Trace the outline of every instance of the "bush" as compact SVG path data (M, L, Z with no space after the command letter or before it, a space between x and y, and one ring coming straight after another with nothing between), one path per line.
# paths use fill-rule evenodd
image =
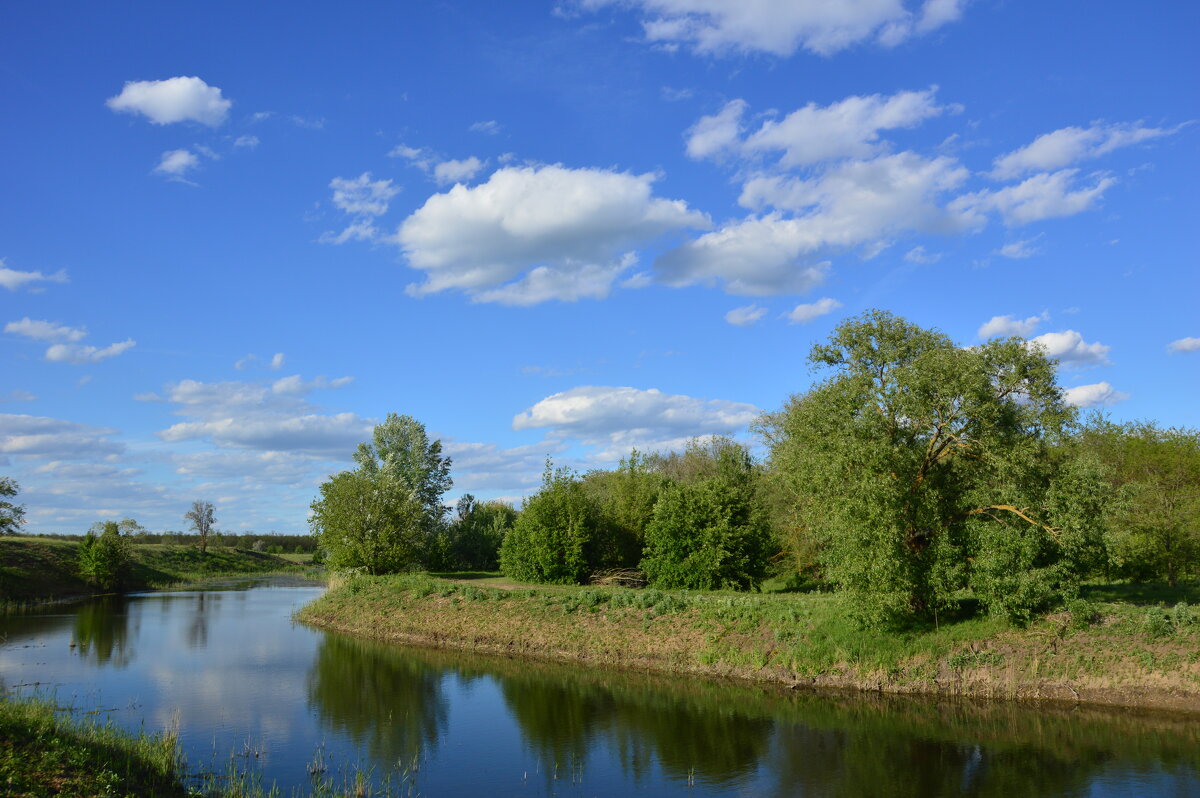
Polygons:
M499 551L500 570L506 575L519 581L563 584L584 582L593 570L614 565L605 558L605 531L599 508L583 489L578 477L568 469L551 470L548 466L540 491L526 501L512 528L505 537Z
M117 522L107 521L93 525L79 546L78 567L81 577L87 582L97 588L108 591L120 589L127 580L132 557L130 545L127 539L121 534Z
M734 446L720 452L719 475L694 482L674 484L661 493L646 533L646 550L641 565L651 585L661 589L751 589L758 585L765 574L770 538L764 519L756 507L751 461L743 448Z

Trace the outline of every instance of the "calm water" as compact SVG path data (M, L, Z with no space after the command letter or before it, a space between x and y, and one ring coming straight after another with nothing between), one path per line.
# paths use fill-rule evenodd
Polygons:
M313 630L291 621L293 611L319 595L321 588L276 582L251 587L152 593L0 619L0 686L24 692L53 690L58 702L81 711L98 710L124 727L159 730L176 724L191 767L223 770L232 757L288 790L308 785L307 764L323 760L336 778L358 767L380 774L408 770L408 787L422 795L703 796L1200 796L1200 723L1186 717L1079 709L787 692L683 679L582 672L561 666L379 645Z

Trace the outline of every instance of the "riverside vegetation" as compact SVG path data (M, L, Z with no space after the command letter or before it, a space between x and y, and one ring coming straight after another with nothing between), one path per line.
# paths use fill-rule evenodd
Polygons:
M314 534L332 566L360 574L307 610L303 617L320 625L399 640L653 668L884 689L1059 697L1200 709L1200 671L1193 618L1200 550L1200 432L1147 423L1119 425L1097 415L1082 422L1056 382L1056 363L1016 337L968 347L880 310L845 321L809 358L826 377L754 426L768 455L757 463L745 446L725 437L692 442L683 453L632 453L614 470L580 474L548 464L541 488L518 511L466 498L450 520L439 498L450 485L450 461L415 419L391 414L356 455L358 467L323 484L311 516ZM381 575L409 570L489 569L496 565L512 585L589 585L507 591ZM646 591L606 588L604 584L648 584ZM759 595L765 583L790 595Z

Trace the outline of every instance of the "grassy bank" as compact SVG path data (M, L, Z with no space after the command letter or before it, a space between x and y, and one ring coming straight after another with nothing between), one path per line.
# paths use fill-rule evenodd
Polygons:
M300 612L301 620L325 628L397 642L667 673L730 677L791 685L865 689L883 692L1050 699L1200 711L1200 608L1157 606L1163 594L1125 586L1092 587L1090 599L1019 630L991 617L945 618L936 626L897 633L856 629L836 596L825 594L754 594L669 592L615 588L535 587L423 576L355 577L343 582ZM1200 587L1194 584L1173 590L1170 597L1195 604L1200 597Z
M236 575L262 575L275 572L301 573L306 567L292 559L241 549L210 547L203 556L195 547L160 544L136 544L132 546L133 559L126 585L129 590L152 588ZM0 602L20 603L90 595L97 592L78 575L77 564L79 542L33 537L0 537Z
M0 705L0 793L15 798L37 798L48 795L75 796L186 796L180 780L180 763L175 738L171 735L128 734L113 727L95 722L68 720L58 713L52 703L36 700L1 700Z

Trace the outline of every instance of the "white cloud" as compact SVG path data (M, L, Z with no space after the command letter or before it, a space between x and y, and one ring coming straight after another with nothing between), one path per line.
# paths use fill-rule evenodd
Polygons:
M188 419L159 432L157 436L166 441L208 440L219 447L263 451L292 452L316 458L347 460L359 443L369 437L373 423L352 413L324 413L304 398L314 390L339 388L348 384L352 378L346 377L331 380L321 376L307 382L295 375L268 383L230 382L210 383L188 380L166 386L167 400L177 405L176 413Z
M880 131L915 127L926 120L946 112L947 108L935 102L936 87L921 91L904 91L891 95L850 96L824 107L812 103L789 114L780 121L768 121L741 143L745 154L780 152L780 166L788 168L807 166L839 158L866 158L879 153L884 146L879 139Z
M501 126L496 120L487 120L473 123L469 128L469 131L483 133L489 135L497 135L501 130Z
M767 312L767 308L759 306L755 304L751 305L735 308L727 312L724 317L727 323L737 326L752 326L764 318Z
M1049 312L1044 312L1043 314L1022 319L1017 319L1010 315L994 316L980 327L977 334L982 339L987 339L995 337L1018 337L1027 338L1032 335L1040 323L1049 319Z
M832 298L823 298L813 303L799 304L787 315L791 324L807 324L842 307L842 303Z
M1045 219L1071 216L1090 209L1101 199L1105 191L1117 182L1108 176L1096 176L1092 186L1075 188L1076 169L1065 169L1057 172L1037 174L1020 183L997 190L985 190L962 196L950 203L950 209L970 218L988 211L998 211L1008 226L1018 226Z
M1111 347L1097 342L1093 343L1086 343L1080 334L1072 329L1060 332L1046 333L1031 339L1028 344L1041 346L1048 357L1056 359L1065 366L1078 367L1109 364L1108 355Z
M144 114L152 123L160 125L183 121L195 121L215 128L225 121L232 102L222 97L221 89L209 85L199 77L175 77L166 80L154 81L128 81L120 94L107 100L106 105L114 111Z
M432 152L425 148L414 148L403 144L399 144L387 153L389 157L402 158L417 168L427 173L432 170L436 160Z
M86 459L92 457L105 457L122 453L125 445L108 438L118 433L116 429L95 427L89 425L47 417L24 415L0 414L0 454L36 457L50 457L72 459Z
M12 269L7 266L4 259L0 258L0 285L11 291L15 291L25 286L39 282L49 282L64 283L68 282L67 274L64 270L48 275L40 271L21 271Z
M656 280L672 287L721 283L726 293L747 296L764 296L778 294L804 294L824 281L830 263L804 257L814 253L821 245L801 220L782 218L777 214L732 223L692 240L660 256L655 263Z
M996 158L992 175L996 179L1012 179L1026 173L1056 170L1084 160L1097 158L1119 148L1175 133L1182 128L1147 128L1138 123L1114 124L1097 123L1088 128L1067 127L1042 135L1026 146Z
M284 353L280 352L274 354L270 362L269 367L272 370L279 370L285 364L285 357Z
M607 447L600 456L610 459L626 454L633 447L648 450L677 446L689 438L717 434L736 434L745 431L760 413L754 405L724 400L706 400L683 395L669 395L655 389L642 390L630 387L582 386L551 395L513 417L514 430L546 429L551 439L577 439L588 445Z
M36 320L26 317L20 320L7 323L4 328L5 333L21 335L36 340L47 342L77 342L86 337L87 333L84 329L71 327L43 320Z
M505 490L517 493L526 491L537 486L547 456L562 451L562 445L553 441L510 448L501 448L491 443L464 442L451 439L442 439L444 453L453 460L454 480L454 489L460 491Z
M960 186L969 172L948 157L925 158L909 151L862 161L846 161L810 179L785 176L759 176L746 182L739 202L752 209L771 207L801 214L790 219L778 211L732 223L697 238L661 256L655 264L660 282L676 286L722 281L728 293L754 296L806 292L822 281L831 251L878 243L893 236L915 232L951 233L979 223L975 219L938 204L942 194Z
M47 349L44 356L47 361L76 365L93 364L120 355L137 344L132 338L101 348L87 345L75 344L54 344Z
M258 147L260 143L260 139L254 135L240 135L234 142L234 147L239 148L254 149Z
M1196 337L1185 337L1176 340L1170 343L1167 348L1170 353L1187 353L1200 351L1200 338Z
M935 263L943 257L942 253L928 253L923 245L919 245L909 250L905 255L904 259L909 262L921 264L930 264Z
M928 0L911 11L902 0L857 0L853 2L809 2L802 0L746 0L739 2L724 0L579 0L581 7L592 9L614 4L636 8L641 11L644 34L648 41L671 47L686 44L701 54L722 54L730 52L764 52L779 56L789 56L802 48L820 55L828 55L875 38L886 46L892 46L915 34L926 33L957 19L961 13L962 0Z
M333 190L332 203L345 213L358 216L380 216L387 212L390 200L399 192L390 179L372 180L370 172L365 172L358 177L352 179L336 177L329 184Z
M741 149L742 117L748 105L744 100L736 99L726 104L722 110L714 115L701 117L686 133L686 151L689 157L696 159L710 158L726 151Z
M476 157L472 156L462 160L448 160L437 164L433 170L434 179L440 185L470 181L486 164Z
M1004 257L1014 259L1023 259L1031 257L1041 252L1035 245L1036 238L1011 242L1004 245L993 253Z
M197 156L185 148L163 152L160 161L153 171L171 178L181 179L190 171L199 166L199 160Z
M282 451L249 452L244 451L210 451L175 455L171 458L177 474L186 477L227 480L243 480L251 477L255 481L294 486L306 485L312 478L312 461L305 457Z
M1065 390L1063 396L1066 404L1081 408L1088 408L1100 406L1108 406L1129 399L1129 394L1115 390L1106 380L1098 383L1073 387Z
M413 268L426 272L426 282L409 286L409 293L418 296L449 290L461 290L476 300L526 304L553 299L606 296L614 279L632 262L628 250L680 229L708 226L708 218L681 202L652 196L653 175L639 175L596 169L571 169L556 165L536 167L503 167L492 174L486 182L474 187L459 185L431 197L402 223L394 238Z

